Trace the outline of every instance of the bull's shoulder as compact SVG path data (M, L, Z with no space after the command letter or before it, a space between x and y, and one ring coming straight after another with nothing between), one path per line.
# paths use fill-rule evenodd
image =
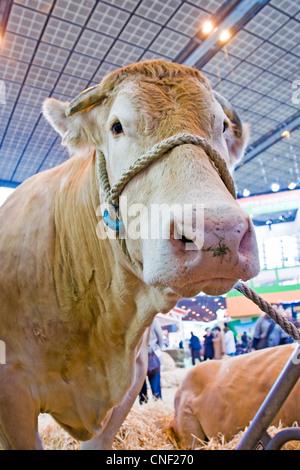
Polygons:
M266 386L274 382L282 370L292 353L294 345L290 344L287 345L273 347L230 358L226 360L222 361L222 365L218 373L215 378L215 386L220 388L224 386L229 394L238 387L246 393L251 384L255 381L258 390L264 390Z
M19 186L15 190L0 209L0 222L1 230L0 247L4 237L7 243L7 236L16 235L16 239L19 244L23 231L35 233L37 229L41 232L47 230L47 225L51 220L53 214L55 203L63 188L74 185L74 172L80 174L81 169L84 165L84 159L75 156L58 166L34 175L26 180ZM76 182L80 179L76 177Z
M46 239L50 236L52 217L51 211L55 191L55 187L51 186L49 177L43 174L33 176L17 188L2 207L0 211L0 224L1 228L0 241L0 249L2 261L13 253L16 259L22 256L20 254L32 248L34 252L39 240L43 239L45 245Z
M190 369L183 381L181 388L186 389L202 390L206 387L211 385L211 383L215 381L215 378L218 374L220 370L221 366L221 361L213 360L209 360L196 365Z
M13 285L20 280L22 285L26 284L26 278L30 279L32 286L37 277L46 277L45 269L53 267L53 255L55 240L54 209L59 189L64 179L69 177L71 161L66 162L55 168L40 173L29 178L16 189L0 209L0 263L1 267L0 280L1 292L4 287L9 290L9 282Z
M288 345L278 346L257 351L242 355L224 359L207 361L194 366L187 374L180 388L182 390L194 390L198 392L201 390L210 389L214 386L221 387L225 384L246 382L253 377L264 378L269 374L278 375L282 369L295 348L295 344L286 344Z

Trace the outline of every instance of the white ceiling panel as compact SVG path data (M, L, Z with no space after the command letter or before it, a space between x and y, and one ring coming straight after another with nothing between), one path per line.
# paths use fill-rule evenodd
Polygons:
M256 66L245 61L240 61L236 66L232 68L230 75L230 81L242 86L247 86L259 77L263 73L262 69ZM221 70L221 65L219 65L218 69ZM213 61L211 61L207 64L208 64Z
M238 66L241 62L240 60L235 57L220 51L203 67L203 70L216 76L220 78L224 78L226 77L235 83L235 71Z
M99 2L90 19L86 27L107 35L114 37L118 35L130 17L130 14L127 12L114 7L109 6L100 2Z
M166 56L171 58L175 58L178 54L178 51L182 50L189 42L189 37L183 35L175 31L166 28L161 31L159 35L151 45L150 50Z
M46 90L51 91L55 84L60 74L56 71L52 71L52 70L32 65L30 68L29 72L25 81L26 85L34 87L40 87Z
M263 43L263 39L259 38L252 34L251 34L244 30L240 30L225 47L224 49L228 51L228 53L237 57L241 59L246 59L248 55L254 51Z
M137 9L135 13L147 19L155 22L161 25L166 25L174 13L175 13L182 3L180 0L156 0L155 2L152 0L142 0Z
M271 65L280 58L285 55L285 51L274 45L266 42L260 46L252 53L247 57L247 61L255 65L268 70Z
M74 76L88 80L94 75L96 71L99 66L99 60L94 58L83 55L76 52L72 52L72 53L63 71L69 75L74 75Z
M123 30L120 35L120 39L135 45L145 48L147 48L159 33L161 30L161 26L154 23L145 19L139 17L135 15L133 15Z
M87 29L83 31L77 44L76 43L75 51L80 53L91 57L95 57L96 59L101 60L105 55L113 43L114 42L113 38L107 36L100 33L97 33Z
M195 36L199 30L201 26L202 22L209 18L209 14L190 4L183 3L178 10L170 20L167 25L169 29L173 29L183 34L187 35L191 37Z
M271 73L267 71L265 71L261 73L256 77L247 85L248 87L249 88L262 94L266 94L271 90L278 86L278 84L282 82L282 78Z
M277 32L270 36L269 41L278 46L287 50L292 49L300 43L300 25L298 21L291 19L281 27Z
M44 33L42 37L42 41L50 44L58 46L65 49L71 50L75 44L76 41L82 29L79 26L51 17L47 25Z
M4 36L3 41L1 45L1 56L7 57L7 58L19 60L23 62L30 62L33 56L35 49L37 45L37 41L30 38L23 37L9 32L6 32Z
M126 43L120 40L117 40L110 50L106 56L106 60L111 63L112 63L121 67L130 64L130 63L138 61L143 52L142 48Z
M25 75L28 69L28 64L26 63L11 59L2 56L0 59L0 76L2 80L9 82L9 81L21 83L23 82Z
M109 2L101 2L107 4L108 4L108 6L112 5L124 10L131 12L134 11L139 4L140 2L140 0L109 0Z
M68 50L55 46L40 42L38 47L33 59L33 64L43 67L58 71L62 70L70 53Z
M298 1L284 0L271 0L271 5L274 6L282 11L287 14L293 16L297 14L300 10L300 6Z
M71 0L73 1L67 0L57 0L54 7L53 12L53 16L82 26L85 22L96 2L96 0Z
M295 74L299 72L300 72L300 62L298 58L293 55L289 53L284 53L281 57L281 58L276 61L269 66L269 70L274 73L284 78L295 78Z
M56 86L55 89L56 92L61 94L70 96L74 96L78 94L88 86L88 81L84 79L81 79L77 77L69 75L63 73L60 77Z
M259 36L263 38L263 39L267 39L271 36L285 23L289 20L288 16L269 5L266 5L262 10L255 15L253 19L248 22L245 28L246 30Z
M13 5L11 11L9 19L6 30L12 33L16 33L20 35L27 36L34 39L38 39L40 34L42 30L47 17L47 15L34 11L30 10L19 5Z
M26 6L32 10L36 10L43 13L48 14L52 6L53 2L53 0L14 0L15 5L16 4L21 4L22 6Z

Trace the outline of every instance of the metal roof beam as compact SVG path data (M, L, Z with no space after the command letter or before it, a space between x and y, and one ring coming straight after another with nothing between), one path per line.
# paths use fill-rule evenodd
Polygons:
M13 0L8 0L4 1L0 1L0 47L1 45L1 41L5 31L9 16L10 12L13 2Z
M229 40L255 15L270 1L268 0L241 0L233 3L234 7L225 9L227 15L221 22L218 18L218 12L210 18L213 24L217 25L214 31L195 48L195 41L199 41L200 36L198 35L192 40L183 53L174 60L188 66L194 66L200 69L228 42L224 43L219 40L220 32L225 29L230 31L230 36ZM224 10L219 12L224 15ZM226 2L226 8L228 3Z
M187 45L178 55L175 59L175 62L182 63L198 48L203 41L207 39L207 36L203 34L200 28L196 34L190 41ZM209 19L216 27L228 16L231 12L242 0L226 0L221 6Z
M237 166L235 170L236 171L247 163L248 163L260 154L266 150L277 142L286 137L281 136L284 130L291 132L290 133L300 127L300 112L297 112L286 122L280 125L280 127L272 131L261 138L253 145L248 147L245 154L244 161Z
M5 180L0 179L0 187L15 188L21 184L22 183L16 182Z

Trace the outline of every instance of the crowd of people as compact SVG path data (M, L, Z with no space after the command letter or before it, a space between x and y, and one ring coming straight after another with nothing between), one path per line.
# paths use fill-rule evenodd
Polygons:
M206 327L203 341L200 341L199 337L192 332L188 343L191 355L192 365L196 365L196 359L200 362L213 359L219 360L226 356L233 356L248 353L252 351L265 348L289 343L295 341L286 333L266 314L262 314L258 319L254 327L253 337L248 334L245 330L238 340L233 331L229 327L228 323L224 323L222 330L219 325L212 328ZM149 383L153 397L158 399L162 399L160 378L162 349L165 347L163 332L159 322L156 317L151 327L148 348L148 368L147 375L139 395L139 400L140 404L144 403L148 401L147 386L147 378ZM277 309L280 313L284 314L284 310L281 304L272 304L273 308ZM179 348L184 349L184 344L181 339Z
M247 353L255 350L290 343L294 340L286 333L267 314L263 314L258 319L255 325L254 330L253 337L249 336L245 330L238 341L233 332L225 322L222 332L220 327L216 326L212 329L206 328L203 342L201 343L198 337L192 331L189 346L191 353L192 364L195 365L197 358L199 362L211 359L221 359L225 356L233 356ZM284 310L281 304L272 304L273 308L277 309L280 313L284 314Z
M215 326L212 330L208 327L205 331L204 340L202 345L198 337L191 331L191 337L189 343L191 353L192 363L195 366L197 358L199 362L214 359L221 359L225 355L232 356L236 354L236 341L233 332L229 328L226 323L224 327L224 332L222 332L220 326Z

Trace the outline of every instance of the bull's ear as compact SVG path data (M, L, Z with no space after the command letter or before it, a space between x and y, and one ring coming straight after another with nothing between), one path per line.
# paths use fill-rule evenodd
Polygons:
M67 117L66 114L66 110L68 109L69 103L60 101L52 98L45 99L43 106L43 114L46 119L51 125L60 135L62 138L62 144L68 147L69 151L72 153L78 149L91 146L88 137L88 136L84 129L86 128L83 121L84 120L83 116L78 115Z
M234 132L229 134L226 138L227 145L230 159L229 163L230 167L230 171L233 171L236 165L240 162L244 155L245 150L248 144L250 135L250 126L246 123L242 123L242 131L240 136L237 136Z
M232 132L226 136L226 140L230 158L229 169L232 171L237 164L242 158L247 145L249 140L250 132L250 128L248 124L243 124L239 116L237 111L231 103L222 95L218 92L214 90L214 97L219 103L222 107L224 112L228 118L231 122L233 127Z

